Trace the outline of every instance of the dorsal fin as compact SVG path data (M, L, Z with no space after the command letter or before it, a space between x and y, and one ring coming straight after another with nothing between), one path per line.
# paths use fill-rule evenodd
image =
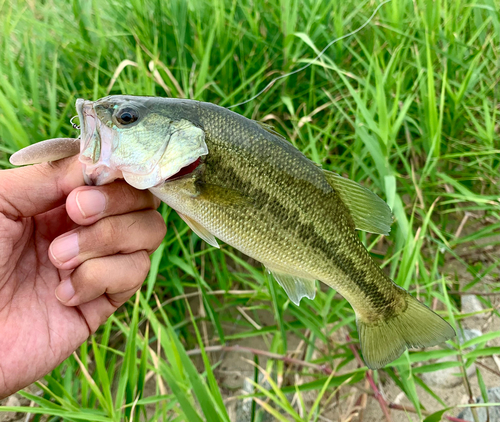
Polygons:
M284 140L288 141L284 136L275 130L274 126L271 125L263 122L255 121L254 122L256 123L263 129L268 132Z
M393 221L392 213L388 205L384 201L371 191L359 184L351 180L344 178L337 174L329 171L323 170L327 180L332 187L339 193L344 204L349 208L355 224L356 229L378 234L388 235L390 231L390 227Z

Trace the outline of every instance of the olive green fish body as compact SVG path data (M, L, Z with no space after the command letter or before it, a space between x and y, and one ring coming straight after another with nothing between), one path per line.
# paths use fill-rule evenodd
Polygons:
M370 257L356 235L354 223L338 192L328 183L324 171L284 140L253 122L225 110L225 116L215 115L219 110L212 111L212 105L200 104L200 122L203 126L209 151L198 171L190 177L168 182L152 191L179 212L195 220L217 237L272 269L311 280L318 279L337 290L349 301L356 311L357 315L366 319L382 318L394 311L394 307L400 306L405 293L386 277Z
M454 336L454 331L449 324L390 280L374 262L358 238L356 229L388 235L393 217L387 204L361 185L320 168L269 127L212 104L193 101L148 97L112 96L94 102L77 100L77 109L82 127L80 160L84 166L86 179L89 184L105 184L121 177L137 189L147 189L176 210L186 223L203 239L213 246L218 246L215 236L264 264L296 305L304 297L314 299L316 279L335 289L349 301L355 311L364 360L370 368L380 368L395 359L407 348L435 345ZM64 139L23 150L12 157L13 163L36 162L36 157L61 157L61 151L74 151L74 145L64 145Z

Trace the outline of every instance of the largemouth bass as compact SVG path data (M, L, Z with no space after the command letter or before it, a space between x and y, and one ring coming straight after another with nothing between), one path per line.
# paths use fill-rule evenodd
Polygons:
M191 229L212 246L218 247L216 237L262 263L284 289L292 302L298 305L303 297L314 299L317 279L338 291L351 305L355 312L363 356L368 368L381 368L398 357L407 348L432 346L452 338L456 333L448 323L388 278L372 259L358 238L356 230L388 235L392 221L391 211L383 200L359 184L322 169L269 127L213 104L189 100L150 97L110 96L94 102L78 99L77 109L81 124L80 147L76 150L74 140L65 139L45 141L14 154L11 159L12 164L27 164L79 153L87 183L101 185L120 178L138 189L147 189L178 212Z

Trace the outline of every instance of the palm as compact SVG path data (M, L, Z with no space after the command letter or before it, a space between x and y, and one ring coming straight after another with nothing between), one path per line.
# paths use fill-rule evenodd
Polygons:
M60 234L77 226L68 219L64 206L32 218L27 218L15 221L0 215L0 232L7 235L0 237L0 275L4 275L0 280L0 336L3 345L9 345L0 349L0 371L9 390L15 390L25 385L24 378L29 380L38 379L69 356L90 334L89 325L79 307L66 307L57 300L54 291L64 275L48 259L48 249L52 240ZM9 373L14 376L9 380Z
M67 357L119 307L139 289L147 274L150 264L148 254L157 248L164 236L166 228L162 217L156 210L160 202L147 191L138 191L123 182L96 187L84 187L80 162L74 157L54 163L0 171L0 399L47 374Z

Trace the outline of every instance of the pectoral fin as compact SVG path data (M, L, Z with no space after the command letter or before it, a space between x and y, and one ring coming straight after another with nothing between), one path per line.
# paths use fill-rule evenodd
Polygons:
M315 296L316 290L315 280L303 278L281 272L267 267L267 268L273 275L276 280L285 291L290 299L294 304L299 305L302 298L306 297L312 300Z
M214 236L211 233L198 223L185 215L178 212L178 214L183 220L199 237L210 245L215 247L220 248L218 243Z
M13 154L10 158L10 164L18 166L22 165L35 164L50 161L55 161L78 154L80 151L80 139L66 138L56 138L36 143L20 150Z
M388 235L390 231L390 227L393 221L392 211L385 202L375 194L361 185L351 180L342 177L335 173L324 170L325 177L330 185L339 193L344 204L348 207L354 221L356 229L378 234Z

